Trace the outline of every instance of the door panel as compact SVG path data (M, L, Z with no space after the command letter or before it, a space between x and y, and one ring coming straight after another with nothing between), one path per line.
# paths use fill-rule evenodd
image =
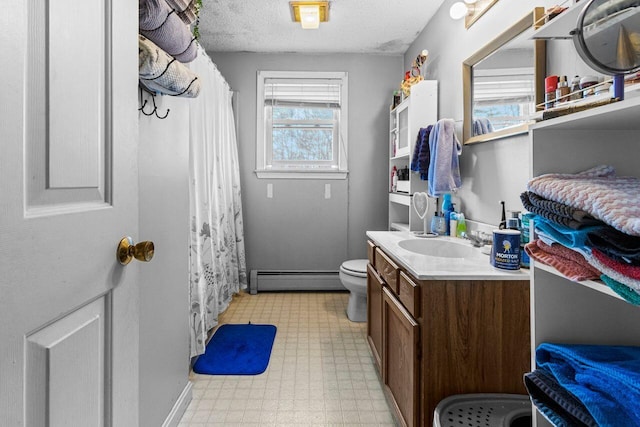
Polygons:
M50 425L55 426L69 426L73 425L102 426L105 412L104 386L106 349L105 334L105 313L111 311L103 297L59 319L26 337L26 399L29 409L26 413L26 424L36 426ZM76 390L84 390L75 394ZM52 408L49 413L46 408Z
M383 378L385 386L392 396L393 403L401 417L400 420L402 425L408 427L415 427L419 425L419 348L419 326L406 310L389 290L386 286L383 290L383 317L384 321L383 338L384 342L382 359L383 365Z
M26 113L25 118L27 169L27 206L30 215L40 215L64 208L73 209L80 205L96 207L107 203L110 199L107 186L111 151L107 149L111 144L109 131L112 127L112 117L108 113L110 99L108 92L112 75L112 59L107 41L110 36L110 15L111 1L89 0L76 7L70 5L77 0L51 1L30 0L27 7L29 36L26 40L26 71L29 83L25 88ZM76 19L70 20L70 9Z
M50 1L30 0L13 4L0 18L0 78L5 87L0 103L2 149L0 159L0 367L0 426L129 426L138 424L138 265L121 266L115 259L115 248L124 234L138 240L137 113L137 4L126 0Z

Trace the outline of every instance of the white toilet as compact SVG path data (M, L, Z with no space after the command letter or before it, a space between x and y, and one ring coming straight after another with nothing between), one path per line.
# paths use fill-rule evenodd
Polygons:
M347 310L347 317L354 322L365 322L367 318L367 269L368 259L357 259L343 262L340 268L339 276L344 287L350 291L350 295Z

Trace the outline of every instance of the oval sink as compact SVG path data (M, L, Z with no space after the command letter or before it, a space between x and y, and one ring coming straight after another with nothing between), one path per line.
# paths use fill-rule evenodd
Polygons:
M467 258L474 255L474 249L467 245L460 243L445 240L429 239L409 239L397 242L399 246L404 249L418 254L435 257L454 258Z

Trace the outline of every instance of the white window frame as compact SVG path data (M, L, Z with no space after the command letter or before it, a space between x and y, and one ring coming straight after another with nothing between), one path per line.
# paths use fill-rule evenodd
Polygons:
M348 172L347 156L348 114L348 76L346 72L317 72L295 71L258 71L257 76L256 144L256 168L255 172L258 178L307 179L346 179ZM270 162L272 149L271 132L272 126L271 117L265 117L265 81L272 78L295 79L341 79L341 100L338 126L334 128L333 153L337 158L337 167L323 169L322 166L327 162L305 162L305 167L296 167L296 162L291 162L284 165L278 162ZM326 122L334 123L335 119Z

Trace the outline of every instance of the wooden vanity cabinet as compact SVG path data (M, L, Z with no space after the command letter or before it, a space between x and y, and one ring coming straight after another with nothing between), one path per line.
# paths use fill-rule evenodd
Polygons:
M409 427L419 426L419 414L418 410L420 385L419 373L420 365L419 349L420 328L417 322L386 286L383 290L383 353L382 357L383 369L383 383L393 406L402 424Z
M377 265L368 265L368 341L381 372L385 392L401 426L431 426L436 405L447 396L468 393L509 393L526 394L522 378L530 369L529 281L433 280L418 280L402 268L377 246L371 253Z
M382 373L381 360L382 362L383 334L383 321L382 317L383 305L383 292L384 282L377 273L370 263L367 267L367 334L367 338L371 349L379 372Z

